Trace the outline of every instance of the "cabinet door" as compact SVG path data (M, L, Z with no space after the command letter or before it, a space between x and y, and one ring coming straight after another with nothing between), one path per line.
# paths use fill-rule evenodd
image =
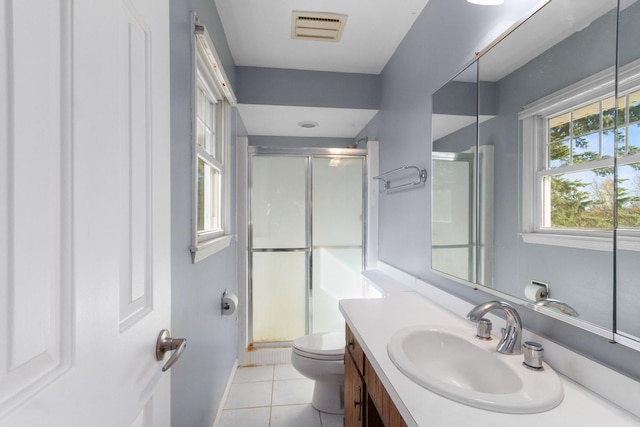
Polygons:
M351 356L347 353L345 356L344 401L344 427L363 427L363 407L364 385L356 366Z

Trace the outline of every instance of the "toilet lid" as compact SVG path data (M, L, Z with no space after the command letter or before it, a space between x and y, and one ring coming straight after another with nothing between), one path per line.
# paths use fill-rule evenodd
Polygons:
M344 333L338 332L333 332L331 333L316 333L297 338L293 342L293 348L312 355L335 356L343 356L345 347L345 337Z

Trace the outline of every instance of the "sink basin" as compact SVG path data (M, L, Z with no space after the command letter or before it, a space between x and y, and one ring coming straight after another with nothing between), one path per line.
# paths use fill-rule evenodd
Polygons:
M542 371L535 371L522 366L523 355L502 355L495 350L497 340L481 341L475 337L475 330L445 326L412 326L398 331L392 336L388 344L388 353L392 361L401 372L418 384L427 389L452 400L471 406L497 412L526 414L546 411L558 405L563 400L563 388L557 374L546 363Z

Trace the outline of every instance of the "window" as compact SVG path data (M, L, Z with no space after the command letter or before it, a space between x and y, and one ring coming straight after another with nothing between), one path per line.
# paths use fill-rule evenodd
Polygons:
M221 177L225 169L224 152L224 144L222 132L215 132L224 128L222 117L222 101L215 98L210 90L208 90L199 75L196 102L196 146L197 168L197 230L200 240L212 237L218 237L224 233L222 217L223 216L221 200L222 196Z
M620 89L616 100L614 89L614 70L610 69L549 96L526 107L520 115L523 133L523 237L525 241L597 249L611 249L611 233L614 226L614 206L617 211L617 228L623 237L632 238L640 237L640 63L627 66L621 70L618 78Z
M191 249L193 262L196 262L228 246L231 239L229 227L229 180L230 168L229 164L230 124L231 105L236 102L210 38L205 28L196 23L195 52L194 111L194 139L193 143L194 159L193 235Z

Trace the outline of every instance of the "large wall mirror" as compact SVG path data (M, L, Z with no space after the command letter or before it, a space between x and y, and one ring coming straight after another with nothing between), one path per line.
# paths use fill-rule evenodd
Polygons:
M481 285L527 303L544 312L605 335L616 332L618 340L629 340L630 346L640 339L640 204L640 14L640 2L609 0L551 0L510 34L481 54L475 63L433 95L432 269L476 286ZM460 170L463 158L469 159L469 181L463 183L458 171L452 181L445 168ZM475 118L462 122L472 112L459 104L474 104ZM462 231L472 230L467 241L461 241ZM473 206L461 210L463 199ZM445 125L454 122L460 123L458 127Z

